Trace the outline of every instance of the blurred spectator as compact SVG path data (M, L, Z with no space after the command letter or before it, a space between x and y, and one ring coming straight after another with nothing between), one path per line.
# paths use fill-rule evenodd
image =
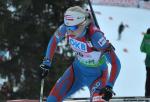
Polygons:
M122 23L124 22L121 22L118 28L118 40L121 40L121 35L125 27L126 26Z
M145 91L145 95L146 97L150 97L150 28L148 28L146 34L145 34L142 42L140 48L142 53L143 51L146 55L145 63L146 69L146 76Z

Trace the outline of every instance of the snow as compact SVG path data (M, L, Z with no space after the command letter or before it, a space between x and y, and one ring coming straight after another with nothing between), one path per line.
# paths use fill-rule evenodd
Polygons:
M145 54L140 52L140 45L143 38L143 37L142 33L145 32L150 25L149 20L150 22L150 11L146 9L133 8L109 6L93 5L93 8L96 13L96 16L101 29L105 34L106 38L113 44L116 49L117 54L120 59L122 67L120 74L117 79L114 88L115 93L116 91L116 96L144 96L145 90L145 76L146 74L144 61L145 59ZM122 39L119 41L117 40L118 36L118 25L122 22L127 25L129 26L125 28L125 29L122 34ZM84 87L84 91L80 90L71 97L89 97L89 92L87 88L88 87ZM126 52L124 50L125 48Z

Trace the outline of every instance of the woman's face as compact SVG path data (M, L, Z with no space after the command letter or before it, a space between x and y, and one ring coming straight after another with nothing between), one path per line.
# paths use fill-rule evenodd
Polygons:
M86 21L82 22L81 24L73 26L69 26L65 28L67 28L67 32L70 34L72 34L78 36L83 32L86 26Z

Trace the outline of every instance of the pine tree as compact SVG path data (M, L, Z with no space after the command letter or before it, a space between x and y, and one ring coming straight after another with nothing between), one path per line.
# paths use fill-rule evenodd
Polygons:
M10 98L12 99L21 98L28 98L33 99L37 98L38 100L40 89L40 81L38 75L39 65L43 59L44 55L49 39L53 34L56 29L63 21L63 15L65 10L69 7L75 5L81 5L85 2L78 0L0 0L0 52L3 51L8 50L11 54L11 58L0 62L0 72L1 78L7 78L12 88L17 87L15 91L14 89ZM55 59L54 57L54 62L52 65L52 69L49 74L46 82L44 94L48 96L48 92L50 89L54 84L58 78L63 72L66 67L71 63L69 59L64 56L65 55L56 54ZM64 57L65 60L62 64L60 58Z

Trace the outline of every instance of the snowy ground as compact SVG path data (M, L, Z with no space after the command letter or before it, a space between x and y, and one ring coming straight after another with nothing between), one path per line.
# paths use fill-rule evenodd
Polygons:
M132 8L116 7L93 5L94 11L96 12L96 16L98 20L101 30L104 32L106 36L115 47L116 48L116 52L121 61L122 67L120 74L118 78L114 87L114 91L115 91L117 95L115 96L144 96L145 74L145 66L144 64L145 54L144 54L140 52L140 45L143 38L142 32L146 32L146 31L149 26L150 28L150 11L145 9ZM118 36L118 31L117 33L118 26L121 22L125 23L128 27L126 28L122 34L122 39L119 41L117 40ZM84 87L85 91L80 91L73 95L73 97L89 97L89 92L87 88L88 87Z

